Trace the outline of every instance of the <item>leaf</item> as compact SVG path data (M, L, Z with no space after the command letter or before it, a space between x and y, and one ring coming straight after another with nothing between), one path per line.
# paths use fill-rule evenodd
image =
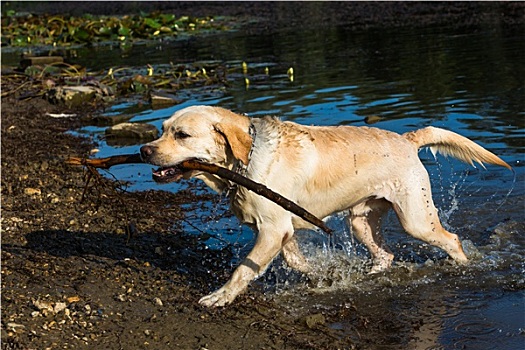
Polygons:
M126 36L124 37L130 36L131 32L132 31L128 28L121 26L118 31L118 35L121 36Z
M132 85L132 90L138 93L145 91L146 89L145 85L139 82L134 81Z
M82 42L86 42L90 41L90 37L91 37L90 33L83 28L79 28L74 32L73 37L76 41Z
M174 21L175 21L176 18L175 15L171 14L162 14L161 13L160 18L163 24L169 24Z
M171 81L170 79L164 79L166 80L162 80L154 84L155 87L158 87L168 85L172 82Z
M24 70L24 74L28 75L29 76L36 76L40 74L41 74L42 71L43 70L35 66L29 66Z
M28 43L28 36L22 35L15 37L14 42L16 45L20 46L27 45Z
M66 23L65 22L63 18L59 17L54 17L50 18L47 22L49 25L52 22L56 21L57 22L61 23L62 25Z
M108 27L102 27L98 30L98 34L104 36L111 36L112 32L112 29Z
M144 18L144 23L148 26L154 29L158 29L162 27L162 25L158 22L155 20L151 18Z
M148 85L152 84L152 81L146 77L143 76L139 74L133 78L133 80L135 83L139 83L144 85Z

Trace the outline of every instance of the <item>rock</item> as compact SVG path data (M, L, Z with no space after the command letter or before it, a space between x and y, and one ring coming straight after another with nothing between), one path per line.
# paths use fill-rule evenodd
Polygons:
M20 61L20 65L22 69L25 69L30 66L35 65L47 65L52 64L63 63L64 61L63 57L59 56L46 56L38 57L30 56L26 56Z
M364 122L367 124L374 124L382 120L383 119L379 116L367 116L366 118L365 116Z
M109 116L103 115L88 117L85 120L91 124L97 126L111 126L126 122L127 122L134 117L134 115L122 114L120 115L113 115Z
M46 99L51 103L56 104L63 104L70 108L78 106L82 104L97 100L101 100L108 96L112 91L111 89L101 86L60 86L50 89L45 95Z
M52 303L50 302L38 300L37 300L33 302L33 305L41 312L46 316L49 313L53 313L54 311L54 309Z
M13 322L8 322L6 325L8 329L14 329L12 330L21 329L25 329L25 325L20 324Z
M66 299L68 303L74 303L80 301L80 297L78 296L73 296L69 297Z
M303 319L304 323L306 324L308 328L312 329L318 325L324 325L326 321L324 315L320 313L316 313L318 314L313 314L305 316Z
M58 313L66 309L67 305L66 303L62 302L56 302L53 308L54 313Z
M127 300L124 294L120 294L116 296L116 300L123 302L125 302Z
M34 317L38 316L41 314L45 316L50 315L57 314L63 311L67 308L67 304L64 302L57 302L55 303L47 301L35 300L32 305L40 311L33 312L31 315Z
M29 196L40 196L41 194L41 190L37 188L31 188L29 187L24 189L24 193Z
M157 297L155 297L154 300L155 305L159 306L163 306L163 303L161 299Z
M159 131L154 125L145 123L121 123L106 129L105 134L109 145L129 145L151 141L159 137Z
M69 107L73 107L78 106L84 103L90 102L96 98L97 90L95 87L81 86L74 86L70 87L57 87L49 90L45 95L49 102L56 104L64 104Z
M17 67L13 66L3 65L2 63L0 70L1 68L1 76L14 75L19 74L19 72L17 69Z
M179 104L181 102L180 101L175 95L160 91L155 91L150 93L150 102L152 106L153 109L164 108L171 105Z

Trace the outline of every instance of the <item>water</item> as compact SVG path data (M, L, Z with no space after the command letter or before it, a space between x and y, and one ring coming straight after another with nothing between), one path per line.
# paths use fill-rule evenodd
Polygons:
M467 267L458 267L444 261L444 252L407 237L402 231L393 214L386 219L385 235L397 258L392 271L376 276L367 276L368 252L354 241L340 216L331 217L329 224L341 233L330 241L317 232L304 232L300 244L319 274L307 287L302 278L289 271L278 260L260 282L267 294L299 315L322 311L328 315L339 314L328 326L342 339L384 348L481 349L524 349L525 310L524 295L525 229L523 221L525 190L524 156L525 86L525 42L522 31L511 31L496 27L464 31L439 28L350 32L341 26L319 30L283 31L261 36L247 36L240 32L203 37L196 40L134 48L128 52L105 48L76 52L76 60L94 70L108 68L107 62L145 69L146 64L163 65L174 62L215 61L228 67L231 86L225 90L194 91L182 95L184 100L180 105L154 111L131 102L115 106L109 113L133 113L132 122L148 122L160 127L162 121L177 110L195 104L219 105L255 117L272 114L304 124L362 126L367 115L381 118L375 126L400 133L430 125L450 129L466 136L499 155L513 167L514 172L492 166L475 168L422 151L420 156L431 175L435 201L445 226L461 236L472 263ZM218 200L187 219L187 230L196 234L210 233L209 247L220 248L231 243L240 259L253 243L253 234L228 214L225 200ZM150 167L145 165L127 165L113 168L112 172L117 178L129 181L131 190L159 188L151 179ZM98 137L101 143L99 156L136 152L140 146L111 147L102 139L103 128L87 127L77 131ZM250 84L247 88L240 64L247 61ZM179 191L186 183L163 185L162 190ZM291 66L294 71L293 82L286 73ZM374 332L376 339L366 338ZM213 220L202 220L212 214Z

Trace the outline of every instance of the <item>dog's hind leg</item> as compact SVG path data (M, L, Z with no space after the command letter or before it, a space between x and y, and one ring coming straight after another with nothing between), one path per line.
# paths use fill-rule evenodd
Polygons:
M311 272L311 268L309 264L304 256L300 250L295 236L287 241L283 246L282 251L283 257L289 267L303 273L307 274Z
M350 225L353 233L359 241L365 245L371 254L373 259L373 266L369 273L377 273L386 270L391 266L394 256L384 241L380 233L381 227L381 222L384 215L390 208L390 203L385 200L379 200L373 199L356 206L351 209L351 214L348 219Z
M438 247L444 250L458 263L464 263L468 261L463 249L460 241L457 235L449 232L442 227L439 219L437 210L433 203L428 175L423 167L422 173L414 182L414 179L405 187L403 192L399 192L396 197L392 201L392 205L404 229L412 236L425 242Z

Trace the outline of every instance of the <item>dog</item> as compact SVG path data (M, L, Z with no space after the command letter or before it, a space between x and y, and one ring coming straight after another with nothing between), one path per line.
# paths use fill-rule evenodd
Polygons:
M390 208L395 211L404 230L414 237L444 250L457 263L466 264L467 259L457 235L449 232L442 227L432 199L429 176L418 156L419 148L428 147L433 151L452 156L471 165L487 163L512 168L497 156L468 139L453 132L438 128L429 127L401 134L370 127L338 126L306 126L272 117L250 118L219 107L205 106L191 106L178 111L163 123L163 133L160 138L141 147L141 160L161 168L153 171L153 178L160 183L192 178L200 179L217 192L230 191L230 203L232 211L240 220L257 230L257 238L253 248L225 285L198 301L204 306L217 307L229 304L246 289L251 281L262 275L279 252L290 267L306 274L311 271L308 262L300 251L294 233L297 229L312 229L312 225L272 202L242 187L235 187L229 181L202 171L184 171L179 165L182 161L194 159L227 168L264 185L291 200L321 219L335 213L347 210L349 214L346 218L356 238L367 247L373 260L372 274L384 271L391 266L394 256L380 234L381 219Z

